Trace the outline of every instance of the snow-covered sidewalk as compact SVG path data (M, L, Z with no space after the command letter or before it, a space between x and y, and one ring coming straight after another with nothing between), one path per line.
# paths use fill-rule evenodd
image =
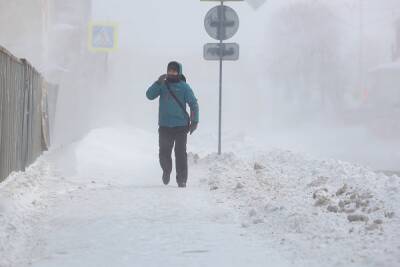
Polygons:
M32 191L30 187L24 184L26 180L36 183L37 194L29 198L9 199L18 203L28 202L29 207L16 209L4 214L3 220L7 220L16 215L13 229L5 228L13 245L4 242L0 266L170 266L264 266L267 262L274 266L290 266L276 252L267 248L263 239L256 239L240 226L236 213L225 207L216 207L209 191L200 186L198 180L192 179L187 189L178 189L173 180L169 188L161 185L160 172L157 161L157 136L131 129L101 129L93 131L82 141L72 146L53 151L44 156L25 173L17 173L0 190L14 190L17 195ZM21 234L18 244L13 241L15 233ZM8 249L14 251L14 257L7 253ZM43 167L47 166L46 172L38 173ZM17 229L27 224L30 229ZM35 208L34 201L39 208Z
M270 255L262 249L263 245L247 238L232 215L221 209L215 208L205 192L196 187L181 190L175 187L166 188L159 185L159 179L152 179L150 175L150 181L133 180L131 184L122 185L84 182L77 183L74 189L66 193L55 202L41 232L45 235L39 238L45 240L44 253L33 260L32 266L105 266L208 266L212 265L223 266L262 266L265 262L281 263L275 255Z
M274 149L256 151L245 138L238 138L228 145L234 152L220 156L206 153L207 138L200 138L189 148L200 155L190 153L190 173L189 188L177 189L173 178L170 187L162 186L157 158L157 135L126 127L94 130L78 143L47 153L24 173L13 174L6 182L0 185L0 266L36 266L266 266L400 266L400 177L377 174L363 167L333 160L319 160L285 151Z

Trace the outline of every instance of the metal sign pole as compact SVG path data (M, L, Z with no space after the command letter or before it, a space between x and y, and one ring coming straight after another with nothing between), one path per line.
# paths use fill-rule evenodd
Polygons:
M108 72L109 56L109 52L105 52L105 64L104 68L105 72L105 77L108 77Z
M218 155L222 155L222 79L223 61L223 57L222 53L223 53L222 45L223 41L221 37L220 42L220 51L219 56L220 54L219 67L219 126L218 147ZM224 14L223 7L224 5L222 0L221 3L221 8L219 14L220 19L219 20L219 30L220 36L222 36L221 32L222 33L224 25Z
M220 2L220 5L217 6L208 11L204 21L204 25L207 32L212 38L219 41L218 43L209 43L204 46L204 60L212 60L219 61L219 110L218 133L218 155L222 155L222 89L223 85L222 81L223 77L223 61L226 60L234 61L239 59L239 45L236 43L224 43L224 41L234 36L238 30L239 26L239 18L236 12L231 8L224 5L224 1L245 1L243 0L200 0L203 1L207 1ZM266 1L264 0L254 0L257 1Z
M218 154L221 155L222 151L222 143L221 145L222 139L222 67L223 61L221 57L220 62L220 66L219 73L220 71L219 78L219 139L218 150ZM222 44L222 41L221 42Z

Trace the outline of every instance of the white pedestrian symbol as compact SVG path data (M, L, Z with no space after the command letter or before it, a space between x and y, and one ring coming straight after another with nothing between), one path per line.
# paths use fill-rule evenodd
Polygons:
M110 26L97 26L93 27L93 47L96 48L113 48L114 46L114 28Z

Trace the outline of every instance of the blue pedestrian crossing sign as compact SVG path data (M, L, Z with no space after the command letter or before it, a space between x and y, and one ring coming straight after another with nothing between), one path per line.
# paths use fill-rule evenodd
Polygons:
M89 26L89 50L96 52L108 52L113 51L117 49L118 39L118 28L116 24L112 23L91 23Z

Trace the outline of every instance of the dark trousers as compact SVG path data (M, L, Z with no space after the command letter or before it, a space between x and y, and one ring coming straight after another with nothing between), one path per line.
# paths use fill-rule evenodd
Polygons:
M159 158L161 167L164 173L170 175L172 170L172 160L171 156L172 150L175 144L175 147L176 175L177 173L176 179L178 184L185 183L187 182L188 176L187 148L187 137L188 131L187 127L175 127L171 128L167 127L159 127Z

